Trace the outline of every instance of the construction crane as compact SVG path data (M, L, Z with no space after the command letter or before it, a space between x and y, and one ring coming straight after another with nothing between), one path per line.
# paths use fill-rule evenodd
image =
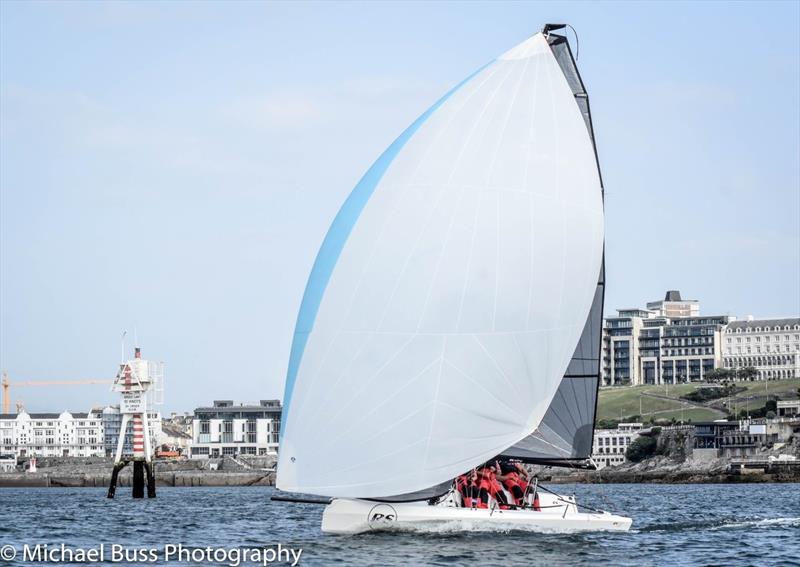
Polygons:
M67 386L80 385L103 384L112 384L113 380L88 379L86 380L58 380L36 381L20 381L10 382L6 371L3 371L2 388L2 414L8 414L10 409L10 387L29 387L52 386Z

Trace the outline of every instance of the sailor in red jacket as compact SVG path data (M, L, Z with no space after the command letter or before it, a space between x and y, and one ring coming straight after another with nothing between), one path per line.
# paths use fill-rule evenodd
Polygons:
M457 477L456 482L456 488L462 496L462 503L463 507L473 507L477 505L479 497L479 490L477 482L477 474L474 469L466 474Z
M508 461L500 461L495 463L498 471L497 478L513 496L517 505L523 505L525 493L528 487L529 481L529 475L522 465L519 463Z
M501 509L508 509L508 502L501 485L496 478L496 468L490 465L486 464L477 470L480 501L477 507L484 508L488 508L489 496L493 497L498 503Z

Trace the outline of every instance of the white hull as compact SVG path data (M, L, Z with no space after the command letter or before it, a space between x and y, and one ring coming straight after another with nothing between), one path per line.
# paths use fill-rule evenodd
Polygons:
M334 534L355 534L379 530L442 531L525 530L537 532L628 531L632 523L632 519L604 512L580 512L573 498L542 495L540 502L543 510L535 511L530 509L520 510L480 509L457 507L451 502L434 505L421 502L388 503L351 499L334 499L323 511L322 532Z

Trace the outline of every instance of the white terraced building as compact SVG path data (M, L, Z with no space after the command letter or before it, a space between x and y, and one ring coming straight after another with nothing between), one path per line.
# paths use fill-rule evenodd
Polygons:
M594 434L592 458L599 469L609 466L618 466L626 461L625 454L628 447L638 436L642 427L642 423L620 423L617 429L596 429Z
M78 457L101 456L105 454L102 417L99 413L28 413L23 411L18 414L0 414L0 454L11 454L21 457L31 456L52 457Z
M110 406L105 408L96 408L86 413L29 413L23 410L17 414L0 414L0 454L13 455L20 457L84 457L112 455L116 448L119 424L115 417L120 415L118 407ZM161 436L161 420L159 414L152 414L149 424L154 445ZM131 447L128 439L126 447Z
M723 332L723 366L730 369L739 369L753 366L758 372L758 380L770 380L800 378L800 318L762 319L747 318L747 320L730 322Z

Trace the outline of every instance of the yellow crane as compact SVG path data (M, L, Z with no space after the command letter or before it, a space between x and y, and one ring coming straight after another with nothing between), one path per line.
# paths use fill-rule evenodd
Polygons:
M20 381L10 382L6 371L3 371L2 388L2 413L8 414L10 409L10 387L30 387L53 386L68 386L79 385L102 384L112 384L113 380L88 379L86 380L58 380L36 381Z

